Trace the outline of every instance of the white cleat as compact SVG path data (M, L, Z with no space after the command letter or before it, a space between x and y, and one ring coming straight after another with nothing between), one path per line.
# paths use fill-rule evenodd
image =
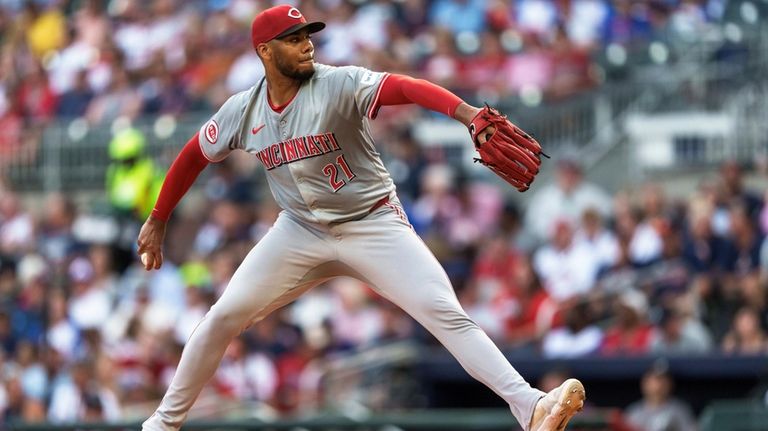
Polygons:
M583 409L585 398L585 390L582 383L576 379L568 379L562 384L548 393L538 401L534 410L529 431L563 431L572 417L578 412Z

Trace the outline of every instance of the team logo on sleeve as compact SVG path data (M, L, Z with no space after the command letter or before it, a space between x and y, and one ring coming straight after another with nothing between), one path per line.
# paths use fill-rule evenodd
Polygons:
M376 81L376 77L373 72L369 71L366 71L361 80L361 84L366 85L371 85L375 83Z
M210 144L214 144L217 142L219 135L219 126L215 120L211 119L208 123L205 124L204 129L204 134L206 139Z

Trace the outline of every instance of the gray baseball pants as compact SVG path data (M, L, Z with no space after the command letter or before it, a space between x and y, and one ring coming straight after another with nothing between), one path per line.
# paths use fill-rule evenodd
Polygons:
M310 288L335 276L345 275L358 278L367 283L378 293L401 308L433 334L450 352L470 375L487 386L507 402L515 418L526 430L538 399L545 393L531 387L511 365L486 334L467 315L460 305L444 270L431 252L410 226L400 206L390 201L362 219L335 225L321 225L299 220L285 212L281 213L274 225L249 253L235 273L225 291L196 328L185 346L177 371L157 410L143 425L143 430L178 430L203 387L214 374L230 341L250 325L262 319L273 311L291 302Z

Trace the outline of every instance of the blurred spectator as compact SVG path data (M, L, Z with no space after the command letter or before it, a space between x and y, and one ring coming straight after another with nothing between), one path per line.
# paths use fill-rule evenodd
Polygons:
M632 42L644 40L650 38L652 31L648 16L648 7L647 3L630 0L615 0L613 6L610 11L605 28L603 38L606 43L615 43L626 45Z
M431 164L424 170L420 179L420 195L413 205L409 218L414 227L420 234L429 236L428 230L440 232L461 210L461 203L456 194L455 173L453 168L446 164Z
M588 208L582 215L580 228L575 235L574 242L581 244L587 249L589 254L596 257L597 269L603 271L613 267L619 262L620 254L620 245L614 233L605 227L601 216L597 210L593 208Z
M619 238L618 245L618 254L617 261L615 265L605 270L600 276L595 289L597 293L606 294L613 294L635 288L640 281L642 275L640 270L633 265L629 257L629 243L625 240Z
M15 361L18 366L17 373L19 373L20 384L27 404L35 404L35 411L43 411L46 399L48 388L48 377L45 369L40 361L38 346L26 340L18 345L16 353ZM37 418L42 420L42 417Z
M213 383L224 397L241 400L264 401L271 401L275 394L278 383L277 371L273 362L268 356L260 352L248 352L241 337L235 337L226 350L220 366L213 377Z
M207 256L215 250L221 247L225 247L248 238L248 226L250 221L247 215L241 210L241 206L234 202L227 200L214 203L209 213L210 217L199 230L195 239L194 246L194 251L200 255Z
M597 352L601 345L603 335L601 329L592 324L588 303L580 302L565 310L564 326L551 330L544 336L542 344L542 352L545 357L552 358L574 358L589 355Z
M527 260L518 250L513 249L501 236L489 240L480 247L472 269L471 278L473 283L480 292L479 296L483 297L492 302L499 296L514 298L518 296L523 288L519 283L523 277L519 277L522 267L527 264L522 261Z
M674 38L675 30L672 25L671 19L671 15L673 11L673 5L667 3L663 0L648 1L648 18L651 25L653 38L664 42L668 42Z
M227 90L232 94L249 89L252 86L258 83L265 74L263 65L255 51L249 43L242 43L241 53L234 62L228 73L226 80ZM325 32L329 31L326 27Z
M728 235L730 228L730 220L728 212L728 196L726 195L724 183L710 179L705 179L700 182L697 192L692 198L696 201L702 201L696 203L704 208L709 208L711 217L710 221L712 229L715 235L722 237Z
M387 301L383 301L377 305L381 313L383 322L381 331L376 341L379 344L384 344L395 341L399 341L411 338L415 336L416 326L415 322L402 310L393 304Z
M760 196L745 187L743 170L740 164L735 161L731 160L723 163L720 167L720 177L724 186L726 195L731 203L735 204L739 204L745 209L746 213L750 220L757 221L762 204Z
M20 373L16 370L11 369L7 371L3 377L5 389L0 386L0 412L0 424L22 421L31 422L42 422L45 418L45 407L43 403L25 395Z
M710 206L700 200L692 199L688 207L688 213L683 245L683 254L689 269L695 273L704 272L712 272L719 267L722 260L720 256L724 248L723 240L714 234L711 222L712 215Z
M722 260L721 265L727 272L737 274L743 274L748 273L759 268L760 258L760 250L762 243L762 236L757 229L744 206L735 204L731 206L729 213L730 226L729 233L723 246L721 256Z
M761 326L760 317L757 311L751 307L745 307L740 309L734 318L731 330L725 336L722 343L722 348L724 352L732 354L753 355L768 354L768 336L765 331Z
M768 235L768 190L764 194L761 206L759 217L758 225L763 235Z
M556 3L549 0L521 0L517 2L516 11L517 15L515 20L521 30L540 34L546 36L555 26L558 13Z
M104 5L102 1L98 0L85 0L80 3L80 8L74 14L73 19L76 43L80 42L87 46L96 47L100 46L109 35L109 31L110 23L104 11Z
M181 265L179 269L183 281L186 287L186 302L183 311L176 322L174 329L174 336L176 343L185 344L189 337L210 308L214 301L211 276L204 262L196 261L192 261Z
M162 58L158 54L153 60L149 66L149 72L152 76L140 83L138 90L142 98L142 115L164 114L179 115L186 111L189 103L185 90L182 84L173 74L168 68Z
M94 88L92 78L98 69L98 63L94 64L99 56L99 51L95 46L79 40L75 40L59 52L50 62L47 67L51 87L56 94L62 96L71 92L76 95L88 92L88 90L103 90L102 86ZM66 110L70 109L64 103L73 99L84 104L83 100L70 95L60 101L59 109ZM78 106L84 115L86 109ZM91 88L85 88L86 83ZM77 90L78 86L84 86Z
M507 303L503 314L506 318L507 340L514 345L528 343L537 341L555 325L557 318L558 306L542 286L540 280L534 270L530 256L521 256L519 263L513 266L514 271L512 275L517 294Z
M18 89L17 96L19 101L18 104L22 111L22 115L27 118L31 126L36 127L42 126L53 118L56 112L58 102L57 98L49 84L47 75L41 63L35 63L27 73Z
M589 207L598 211L601 216L606 217L610 214L611 206L610 197L599 187L584 180L582 169L576 160L564 160L557 162L556 183L547 185L536 192L532 198L526 214L526 226L541 239L548 238L553 231L554 225L560 220L566 219L576 222Z
M644 219L660 236L664 236L672 227L676 214L673 213L662 186L656 183L651 182L643 185L640 191L640 195L641 203L640 208L643 214Z
M125 66L128 71L135 71L140 70L148 66L153 56L153 45L156 41L149 37L153 20L149 10L142 3L134 2L126 2L121 4L120 19L117 27L114 31L113 36L116 44L125 55Z
M520 94L527 91L533 91L543 94L552 84L554 77L554 59L549 53L542 37L533 32L524 36L524 49L508 57L502 69L505 80L506 90L513 94Z
M676 8L671 14L671 26L675 33L684 38L696 37L695 35L701 33L708 19L706 11L706 1L688 0L679 1Z
M172 71L178 68L184 63L183 39L188 31L186 19L187 10L182 6L182 2L175 0L153 0L149 10L148 37L146 38L150 45L151 59L160 58L162 64Z
M77 210L70 197L60 193L52 193L45 197L45 210L42 215L42 219L38 224L37 232L38 236L37 247L45 258L56 265L62 265L66 259L76 248L76 242L72 230L72 226Z
M300 331L295 339L295 344L276 361L276 366L278 373L278 384L275 403L279 411L288 412L295 410L301 402L302 384L302 376L311 362L320 356L322 352L310 343Z
M651 352L666 355L681 355L700 354L707 353L712 348L712 342L711 337L701 323L694 318L686 315L675 307L663 308L658 329L653 336L650 348Z
M127 71L121 68L112 69L110 80L108 86L104 92L97 95L91 102L86 111L86 117L90 124L109 124L118 118L123 117L130 119L135 119L141 111L142 107L142 99L137 89L133 87Z
M51 2L38 2L30 1L25 3L25 12L22 19L25 21L26 31L26 41L32 53L38 58L42 58L50 54L65 44L66 23L66 19L61 10L61 3L53 1Z
M562 8L560 12L564 16L559 18L564 22L568 37L578 47L590 47L598 42L606 22L610 7L606 2L599 0L570 0L572 1L563 2L566 6Z
M92 244L88 249L88 258L92 265L94 273L93 284L98 288L106 292L111 300L120 297L122 292L119 291L118 280L116 270L114 266L112 253L108 246L99 244Z
M32 217L23 207L18 195L13 192L9 191L0 193L0 254L7 256L20 256L26 252L32 251L34 247L34 225Z
M68 313L76 327L81 330L101 328L108 318L112 309L112 303L106 290L94 284L94 270L90 260L84 257L80 257L73 260L69 267L68 274L72 284L71 298L69 300L69 308Z
M628 407L626 411L627 422L639 431L665 431L669 430L690 431L696 431L698 428L689 406L677 399L672 397L673 383L665 365L657 364L645 373L641 382L642 399Z
M735 278L737 279L739 294L744 304L754 308L762 315L768 310L768 285L760 277L759 272L755 271ZM768 314L763 317L768 318Z
M211 284L214 290L216 297L220 296L223 292L234 273L241 260L238 255L238 250L235 246L228 248L222 248L213 253L210 258L210 270Z
M429 15L431 23L436 26L444 28L455 34L466 32L479 33L485 29L485 16L486 2L482 0L436 0L431 4Z
M328 319L333 331L331 335L340 344L346 346L367 346L373 344L380 336L383 330L384 322L381 310L375 304L373 294L367 286L358 280L344 277L336 279L330 283L334 293L334 302L331 308L332 312Z
M468 91L474 91L480 94L486 93L491 94L496 98L500 98L504 93L506 84L503 75L499 73L504 64L506 56L501 40L498 34L488 31L484 31L480 36L480 49L476 54L468 58L463 67L463 81L460 85Z
M645 354L649 351L654 329L647 323L646 318L648 311L648 301L644 294L635 290L629 290L620 294L615 302L615 308L616 322L606 329L601 348L601 353L608 355L623 355L628 356Z
M433 52L426 59L422 67L425 79L447 88L456 88L463 80L461 59L455 45L452 33L443 29L438 28L431 31L430 35L435 47Z
M118 47L114 45L112 39L106 39L100 47L96 50L87 46L82 47L83 51L83 55L88 55L87 61L94 64L88 64L88 82L91 89L95 92L97 97L104 98L105 93L109 91L111 85L115 82L117 74L124 68L125 58L124 53ZM93 106L93 100L89 107ZM97 120L91 119L91 121L99 121ZM88 114L88 108L85 113Z
M351 2L347 1L340 1L333 14L331 14L326 22L326 27L322 33L318 34L318 38L322 41L321 47L316 54L320 61L333 65L348 64L351 60L357 56L359 48L356 41L355 29L349 24L354 14L354 8Z
M547 89L547 95L553 99L560 99L577 93L594 85L590 70L590 51L576 45L567 36L563 27L558 26L554 39L551 44L551 56L553 60L552 69L552 76Z
M28 254L19 262L18 273L21 288L15 299L16 306L10 311L13 324L13 332L19 339L35 343L39 343L44 339L45 299L46 292L49 287L48 276L48 266L39 255Z
M238 166L236 159L227 158L221 162L209 165L211 172L210 178L206 181L205 188L206 198L214 202L223 200L227 200L242 205L253 203L256 199L254 187L254 180L249 174L245 173L243 168Z
M0 82L0 127L5 132L0 135L0 167L7 165L15 161L18 156L18 152L23 146L26 135L24 127L24 119L22 113L22 109L16 96L16 89L5 85L5 83Z
M574 241L574 226L567 219L562 219L554 225L550 242L538 249L534 255L533 263L537 273L541 279L545 289L554 300L562 302L588 293L593 289L599 267L599 256L595 255L585 243Z
M385 161L392 178L397 187L399 197L407 210L408 210L420 192L419 187L419 182L428 164L420 148L418 143L414 138L409 128L401 128L395 132L396 137L390 145L388 155L391 159Z
M154 164L151 158L147 156L145 151L146 141L145 135L137 129L127 128L117 133L109 144L109 154L111 161L106 174L106 191L113 209L120 215L141 220L146 218L153 207L158 194L160 184Z
M388 40L387 24L391 20L395 13L392 2L383 0L373 0L361 3L348 24L352 27L356 42L365 54L376 52L386 48Z
M68 315L67 299L63 291L57 289L49 293L47 300L47 310L48 320L46 330L46 343L62 357L66 360L70 360L74 359L76 347L79 342L79 330L71 321Z
M47 418L54 423L67 423L83 421L103 421L112 422L120 419L120 406L114 392L96 381L96 370L93 363L81 361L75 363L71 368L68 374L54 384Z
M645 219L639 209L631 207L623 207L616 210L615 218L616 230L621 240L627 243L629 261L634 265L639 267L651 265L659 260L662 256L664 244L662 237L659 231Z

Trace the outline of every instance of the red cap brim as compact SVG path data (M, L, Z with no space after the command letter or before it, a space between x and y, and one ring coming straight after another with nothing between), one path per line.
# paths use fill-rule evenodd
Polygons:
M273 38L276 39L281 38L292 34L298 32L306 27L308 29L310 34L318 32L322 30L326 27L326 24L320 21L316 22L301 23L290 27Z

